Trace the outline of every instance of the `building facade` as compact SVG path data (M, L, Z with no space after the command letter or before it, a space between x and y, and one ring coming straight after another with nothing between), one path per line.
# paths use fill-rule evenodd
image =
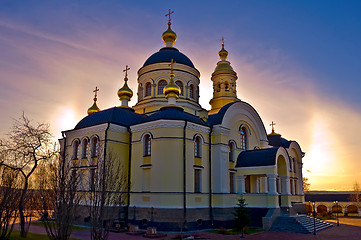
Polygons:
M304 195L302 188L302 158L304 154L296 141L290 141L283 138L273 130L267 135L262 119L251 105L239 99L236 92L237 74L227 59L228 54L222 42L222 47L218 54L220 58L210 79L213 83L213 96L210 101L211 110L205 110L199 103L200 85L200 74L190 59L174 47L176 35L168 21L168 28L162 35L165 46L148 58L138 72L137 104L129 108L128 103L134 93L127 85L127 69L124 85L118 92L120 106L102 110L97 107L95 95L93 106L88 110L88 116L84 117L72 130L64 131L60 143L68 162L72 161L73 167L89 180L83 177L82 190L87 191L90 186L92 171L96 171L99 159L100 150L104 156L111 151L125 170L127 185L124 217L128 221L142 226L151 224L165 230L207 228L214 226L231 226L234 217L233 212L240 196L246 199L254 224L268 228L274 218L283 211L290 213L305 211Z

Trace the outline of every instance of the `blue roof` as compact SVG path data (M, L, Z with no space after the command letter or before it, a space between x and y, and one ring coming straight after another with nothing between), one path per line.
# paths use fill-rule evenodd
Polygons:
M260 149L243 151L238 155L237 160L236 167L245 167L264 166L271 166L276 164L276 155L279 148L278 147L274 147L272 148Z
M177 63L187 65L194 68L194 66L191 60L177 49L173 47L164 47L157 52L150 56L145 62L143 66L144 67L151 64L158 63L167 62L171 62L171 59Z
M153 121L161 119L178 120L184 120L202 125L206 125L206 124L203 120L196 116L186 112L184 112L183 108L182 108L175 106L165 106L167 107L162 107L161 110L156 112L148 117L145 121Z
M224 116L229 107L235 103L237 102L231 102L233 103L229 103L222 107L218 113L214 114L208 116L207 124L211 126L214 125L221 124Z
M140 114L135 113L133 109L129 108L114 107L109 109L108 109L97 112L87 116L80 121L75 127L74 129L78 129L88 127L105 123L112 123L123 126L127 127L141 122L145 120L145 116Z
M293 141L290 141L281 137L281 135L273 135L269 134L267 137L269 142L269 145L276 147L277 147L281 146L285 148L289 148L289 147L292 142Z

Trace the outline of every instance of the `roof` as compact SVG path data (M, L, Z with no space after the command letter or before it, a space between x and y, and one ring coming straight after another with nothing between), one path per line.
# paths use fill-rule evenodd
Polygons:
M350 202L350 198L351 194L314 194L310 194L306 193L305 196L305 201L326 202L332 202L336 201L341 202Z
M123 126L127 127L141 122L145 120L145 116L140 114L135 113L133 109L129 108L115 107L108 109L97 112L92 114L85 117L76 125L74 129L78 129L88 127L105 123L112 123Z
M162 48L157 52L152 55L147 59L143 65L143 67L144 67L151 64L158 63L167 62L171 62L172 58L176 63L178 63L190 66L190 67L194 68L194 66L191 60L177 49L173 47L166 47Z
M206 125L206 124L203 120L196 116L186 112L185 113L183 108L175 106L165 106L160 109L160 111L158 111L149 116L145 121L145 122L159 120L159 119L178 120L184 120L202 125Z
M265 166L271 166L276 164L276 155L279 148L278 147L274 147L272 148L260 149L250 150L244 151L239 154L237 160L236 167L244 167Z
M207 124L211 126L214 125L221 124L224 116L229 107L235 103L237 102L231 102L233 103L229 103L222 107L218 112L219 113L213 114L208 116Z
M282 138L280 134L274 135L271 134L267 135L267 136L269 143L269 145L276 147L277 147L281 146L285 148L289 148L290 144L294 141L290 141L286 139Z
M182 108L175 106L167 106L162 108L158 111L149 116L142 114L135 113L133 109L129 108L115 107L97 112L92 114L85 117L76 125L74 129L79 129L83 128L97 125L105 123L111 123L127 127L145 122L155 121L160 119L177 120L184 120L198 124L203 125L207 125L203 120L196 116L185 112Z

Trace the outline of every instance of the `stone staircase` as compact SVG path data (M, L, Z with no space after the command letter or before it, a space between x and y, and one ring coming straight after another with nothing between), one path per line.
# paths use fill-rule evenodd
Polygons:
M314 227L314 218L306 215L290 216L286 216L280 215L282 216L277 217L270 230L271 231L301 233L308 234L313 233ZM327 228L332 227L333 225L327 222L320 220L316 218L315 220L316 232L320 231Z

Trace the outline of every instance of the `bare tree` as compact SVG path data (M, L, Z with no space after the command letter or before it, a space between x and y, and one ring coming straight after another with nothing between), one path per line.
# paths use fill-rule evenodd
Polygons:
M7 168L1 167L0 170L0 239L8 239L13 229L15 221L18 216L18 200L21 193L18 188L19 182L19 172Z
M354 202L355 203L357 207L361 207L361 188L358 182L356 180L353 185L353 192L350 196L350 201Z
M96 168L89 168L88 180L89 190L87 194L86 199L90 217L91 227L91 240L105 240L108 238L110 223L111 225L111 219L114 219L114 213L119 211L121 207L125 205L125 200L127 184L126 173L124 168L119 159L114 152L109 151L104 159L103 155L104 151L99 151L100 154L97 159Z
M82 195L78 194L77 193L78 180L76 172L73 172L77 170L72 167L71 161L66 161L58 154L55 160L46 164L42 164L39 168L38 175L39 175L38 179L40 207L39 209L42 221L48 235L51 240L68 240L72 231L72 226L74 223L76 212Z
M51 136L49 128L49 125L43 123L39 123L32 125L31 121L23 114L19 120L15 120L11 130L7 135L7 138L0 141L1 156L3 157L0 161L0 166L10 169L14 171L18 171L22 178L21 194L19 198L19 202L18 206L20 222L20 232L22 237L26 237L27 230L25 225L26 219L25 212L27 192L28 191L30 178L37 168L40 162L46 160L50 159L53 154L53 150L51 147Z
M307 177L303 177L302 179L303 183L303 191L304 193L308 193L310 190L310 185L311 185L308 178Z

